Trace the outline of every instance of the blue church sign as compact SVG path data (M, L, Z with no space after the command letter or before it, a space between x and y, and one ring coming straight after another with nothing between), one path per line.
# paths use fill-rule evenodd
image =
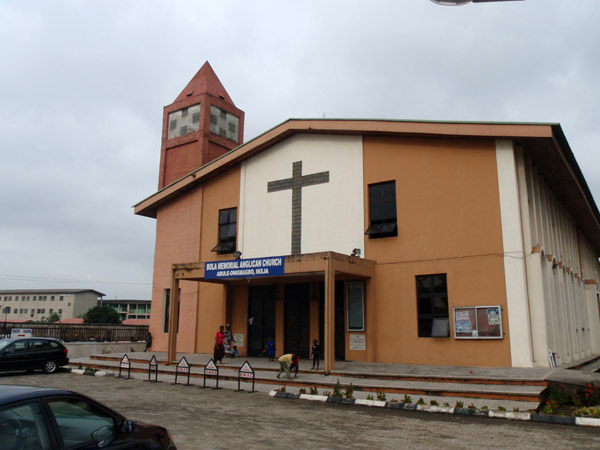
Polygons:
M240 259L221 261L205 262L205 279L248 278L266 276L279 276L284 275L284 262L285 258L282 256L271 257L244 259Z

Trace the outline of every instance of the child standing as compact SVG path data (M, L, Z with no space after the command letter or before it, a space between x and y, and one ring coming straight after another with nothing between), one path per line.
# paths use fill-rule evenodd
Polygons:
M313 359L313 365L312 369L315 370L319 370L320 350L320 345L318 344L318 340L314 339L311 351L311 355Z
M274 361L275 351L275 344L271 337L270 336L266 345L267 354L270 362Z

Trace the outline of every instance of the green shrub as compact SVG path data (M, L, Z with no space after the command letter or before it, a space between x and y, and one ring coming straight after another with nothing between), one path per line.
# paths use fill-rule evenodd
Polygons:
M425 400L424 402L423 398L420 397L417 402L417 405L425 405Z
M437 406L440 404L435 400L431 400L430 403L431 406Z
M498 411L505 412L506 410L506 408L502 406L498 406Z
M367 395L366 399L369 400L374 400L374 399L373 395L369 394L370 395Z
M335 385L332 393L331 396L334 397L340 398L343 397L341 383L340 385L339 379L338 379Z
M405 394L403 398L402 402L406 404L410 404L412 403L412 399L410 395Z
M464 406L464 402L460 401L456 401L455 406L457 408L463 408Z
M306 394L307 392L305 388L300 388L299 390L299 394Z
M384 391L380 388L379 387L376 391L377 399L379 401L386 401L386 395Z
M318 395L318 390L316 386L312 387L310 387L309 390L310 395Z
M586 384L583 388L579 388L577 392L581 405L586 406L592 406L600 404L600 391L598 387L592 382Z
M345 392L344 397L350 399L355 398L353 397L354 389L353 385L351 382L350 385L345 387Z
M600 418L600 410L599 408L589 407L583 407L573 412L573 416L578 417L583 417Z

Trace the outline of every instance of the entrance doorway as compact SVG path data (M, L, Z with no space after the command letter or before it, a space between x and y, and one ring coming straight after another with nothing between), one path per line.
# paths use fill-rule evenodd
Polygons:
M269 338L275 339L275 328L276 318L275 309L276 285L268 285L266 286L249 286L248 341L248 354L251 356L261 356L264 349Z
M310 292L310 284L306 283L292 284L285 285L284 322L285 337L284 340L284 353L296 353L302 358L310 358L310 302L309 298Z

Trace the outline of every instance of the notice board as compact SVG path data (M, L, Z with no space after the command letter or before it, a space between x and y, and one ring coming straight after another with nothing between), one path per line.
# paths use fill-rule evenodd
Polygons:
M501 308L500 306L474 306L470 307L453 307L454 331L454 337L457 339L503 339Z

